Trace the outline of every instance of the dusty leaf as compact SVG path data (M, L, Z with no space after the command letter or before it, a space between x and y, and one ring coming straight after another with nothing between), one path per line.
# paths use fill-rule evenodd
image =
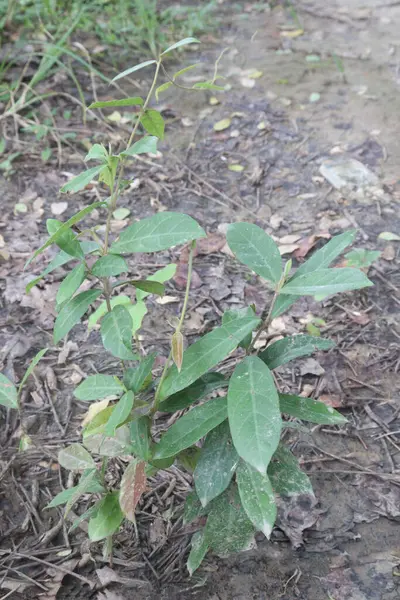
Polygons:
M146 478L145 469L146 463L143 461L135 458L130 463L125 471L121 481L121 484L119 498L120 507L125 517L135 523L135 509L140 499L146 488Z

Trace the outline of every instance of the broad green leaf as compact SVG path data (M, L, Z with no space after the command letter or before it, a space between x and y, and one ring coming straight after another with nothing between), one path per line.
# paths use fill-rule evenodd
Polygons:
M116 276L120 274L129 270L129 268L124 258L116 254L107 254L107 255L100 257L94 264L91 269L92 274L98 278Z
M140 499L146 488L147 480L145 472L146 462L134 458L129 464L125 471L121 481L119 497L119 502L121 510L126 518L135 523L135 509Z
M62 250L67 253L73 257L81 259L84 258L84 255L80 244L75 233L70 229L66 229L62 234L58 236L54 243ZM63 224L61 221L54 219L48 219L46 223L47 229L50 236L56 234Z
M60 465L67 469L72 470L83 470L88 469L95 468L95 464L93 459L87 450L80 444L75 443L60 451L58 455L58 461Z
M158 282L162 284L171 279L175 275L177 266L174 262L160 269L153 274L146 278L147 281ZM139 290L136 293L136 297L138 301L144 299L151 292L146 292Z
M134 304L126 307L131 317L132 321L132 335L134 335L141 327L143 319L147 312L147 307L143 301L138 301Z
M201 338L189 347L184 353L182 367L179 374L175 366L171 368L161 387L160 394L161 401L169 396L189 386L201 376L213 368L234 350L247 334L251 332L259 323L259 319L254 316L246 316L241 319L235 320L227 324L215 329Z
M341 425L346 423L347 419L332 407L326 405L322 402L308 398L294 395L283 394L279 394L280 409L282 413L287 414L296 418L318 424L335 425Z
M104 430L107 423L113 411L114 407L113 405L108 405L100 411L96 411L96 413L88 423L85 427L83 431L83 436L85 439L85 436L100 433L104 434Z
M197 463L201 453L201 449L196 446L192 446L187 448L179 453L176 457L177 461L190 473L193 473L197 465Z
M141 391L143 387L147 382L148 379L151 375L152 369L156 355L156 353L152 353L142 360L137 367L133 368L129 368L125 370L123 380L125 387L130 390L136 394Z
M116 377L109 375L97 374L87 377L74 391L74 396L81 401L90 401L99 400L107 397L116 395L119 396L123 391L123 386Z
M131 450L134 455L147 462L151 457L151 451L150 420L146 415L135 420L130 423L130 434Z
M248 518L242 506L238 491L236 486L232 485L229 489L213 501L212 507L208 517L204 532L205 542L220 556L225 556L248 549L254 541L254 528L251 522Z
M123 107L132 106L141 106L145 103L141 97L129 97L131 98L126 98L108 101L97 101L88 106L88 109L103 108ZM153 60L149 62L154 62Z
M100 305L90 316L88 320L88 329L89 331L95 327L97 323L108 311L106 300L100 304ZM120 295L115 297L111 298L110 302L112 310L116 306L121 305L126 306L131 304L131 300L128 296L124 295Z
M59 307L61 305L65 302L71 298L78 289L82 283L85 279L86 273L86 268L84 263L80 263L73 269L70 272L65 278L60 285L56 297L56 302Z
M154 452L154 459L160 459L175 455L186 448L191 446L226 419L227 415L226 397L221 397L209 401L192 409L175 422L162 437Z
M162 56L176 49L185 45L196 43L198 44L201 43L199 40L193 37L189 37L181 40L168 47L166 50L161 53L161 57Z
M229 382L228 395L228 408L229 422L233 441L238 454L258 471L264 475L271 458L279 443L282 423L279 405L279 401L273 377L269 369L258 357L250 356L237 365Z
M95 516L90 517L88 528L88 532L89 538L92 542L99 541L108 537L115 533L119 528L124 516L120 508L118 494L116 493L108 493L97 505L97 510Z
M132 285L136 288L142 291L146 292L146 295L151 294L155 294L161 296L163 296L165 292L165 288L163 284L155 281L141 280L130 280L123 283L128 283Z
M289 281L289 284L299 276L329 267L333 260L339 256L346 247L350 245L354 241L356 234L356 230L351 230L334 237L320 249L315 252L306 262L299 266L295 273ZM276 301L272 313L272 318L275 318L285 312L290 306L296 302L297 298L295 297L280 295Z
M273 490L268 476L260 473L245 461L241 461L237 469L236 478L242 505L248 517L258 531L262 531L269 540L277 514L277 509Z
M233 445L230 433L229 424L227 419L217 427L208 433L201 451L200 457L194 472L194 480L197 494L203 506L205 506L213 499L221 494L229 485L239 461L239 457Z
M41 359L46 353L48 349L49 348L46 348L39 351L32 360L23 377L19 385L18 389L18 393L20 394L23 387L23 386L28 378L32 373L34 369Z
M253 317L255 316L255 312L252 307L247 307L240 309L233 309L225 311L222 317L222 324L225 325L237 319L239 319L245 316ZM246 349L250 344L252 340L252 334L251 332L240 342L239 346Z
M293 455L283 444L279 444L278 448L273 457L268 468L268 473L274 492L283 496L288 496L300 494L313 494L312 486L308 477L299 467L297 459Z
M150 135L155 136L161 140L165 139L164 138L164 134L165 126L164 120L160 113L156 110L152 109L147 109L145 113L141 116L141 123L144 128Z
M84 217L95 209L106 205L106 203L102 201L100 202L96 202L86 207L77 213L75 215L65 222L62 225L45 243L45 244L35 251L31 258L26 262L24 269L41 253L57 240L63 233L71 228L75 224L84 218Z
M154 60L148 60L134 66L120 73L115 77L114 77L112 81L116 81L124 77L149 65L154 64L157 62Z
M353 250L345 254L346 264L347 267L366 268L372 265L380 256L382 252L376 251L372 251L364 249L353 249Z
M334 342L313 336L303 335L293 335L277 341L272 344L265 350L259 354L259 358L266 363L271 370L285 364L290 361L300 357L310 355L319 350L328 350L335 346Z
M157 151L157 146L158 138L155 136L144 136L144 137L125 150L121 154L124 156L134 156L140 154L147 153L151 153L155 154Z
M127 309L124 306L120 305L113 308L111 312L107 313L103 318L101 324L101 331L102 341L105 349L109 351L114 356L123 359L136 359L132 351L132 319Z
M99 433L89 433L91 434L84 433L83 438L83 443L88 450L93 453L102 456L113 457L125 455L129 454L130 450L130 437L128 425L123 425L118 427L114 436L112 437L106 437L104 434L104 425L103 428L103 432Z
M105 426L104 432L105 436L109 437L113 437L117 428L126 421L130 414L133 408L134 396L133 392L129 391L121 397L121 399L114 406L111 414Z
M110 252L118 254L124 254L138 252L154 252L167 249L206 236L205 232L195 220L188 216L180 213L166 212L162 212L132 224L121 233L119 239L111 245Z
M6 377L0 373L0 405L4 406L8 408L18 409L18 401L17 390L13 383Z
M247 223L236 223L229 226L227 234L227 241L230 248L240 262L246 265L263 278L276 284L278 283L282 275L282 260L277 246L271 237L256 225Z
M99 472L95 469L90 469L83 473L79 482L78 485L60 492L45 508L50 508L66 504L65 510L64 519L66 515L83 494L90 493L101 493L105 491L99 480Z
M165 91L170 88L173 84L171 81L168 81L163 84L157 87L157 88L155 92L155 96L157 101L159 100L159 94Z
M204 530L196 532L192 537L191 542L191 549L187 561L187 568L191 577L195 571L196 571L202 562L208 551L209 547L205 539Z
M203 507L195 491L192 491L187 495L184 507L183 522L185 525L190 523L199 517L204 515L208 513L209 505L207 508Z
M299 276L291 280L282 287L280 294L297 295L329 295L372 286L373 284L362 271L351 268L340 268L338 269L323 269L310 273Z
M107 163L108 159L108 153L106 149L102 144L97 144L97 143L92 145L88 153L85 157L85 162L89 161L90 160L99 160L103 163Z
M82 522L88 519L97 514L98 507L98 503L97 503L91 507L74 520L71 526L68 531L68 533L70 533L76 529Z
M60 191L64 193L70 192L75 193L80 191L84 189L104 168L103 164L91 168L81 173L77 176L72 179L63 186L61 187Z
M189 406L198 400L204 398L213 391L228 386L228 381L222 373L207 373L201 377L188 387L168 397L162 404L160 408L163 412L175 412L183 409Z
M63 305L56 319L54 327L54 343L56 344L77 324L93 302L101 295L102 291L94 289L83 292L74 297Z

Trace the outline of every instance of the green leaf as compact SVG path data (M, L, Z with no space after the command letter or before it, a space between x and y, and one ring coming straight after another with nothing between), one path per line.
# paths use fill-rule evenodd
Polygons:
M361 288L372 286L373 284L362 271L351 268L342 268L338 269L323 269L310 273L299 276L285 284L281 290L281 294L298 295L322 295L327 296L329 295Z
M97 101L88 106L88 109L103 108L121 107L134 106L141 106L145 103L141 97L129 97L131 98L126 98L108 101ZM153 60L149 63L154 62Z
M248 517L258 531L262 531L269 540L277 514L277 509L273 490L268 476L261 474L246 462L241 461L237 469L236 478L242 505Z
M132 335L134 335L141 327L143 319L147 312L147 307L143 301L137 301L136 304L128 306L127 309L131 317L132 321Z
M8 408L18 409L18 403L17 390L13 383L6 377L0 373L0 405L4 406Z
M55 244L61 249L73 257L82 259L84 256L81 246L75 234L71 229L67 229L55 240ZM63 224L61 221L54 219L48 219L46 223L49 235L56 234Z
M45 507L47 509L66 504L71 508L74 503L78 500L80 496L86 493L103 493L104 488L99 481L98 477L99 475L97 469L92 469L87 472L83 473L78 485L62 491L54 497L52 501Z
M130 432L131 450L134 455L146 461L148 461L151 457L151 451L150 420L146 415L135 420L130 423Z
M310 355L319 350L328 350L335 346L334 342L313 336L303 335L293 335L277 341L272 344L265 350L259 354L259 358L266 363L271 370L283 365L297 358Z
M186 448L191 446L226 419L227 413L226 398L222 397L208 401L204 404L192 409L175 422L162 437L154 452L154 459L160 459L175 455Z
M82 292L64 304L61 309L56 319L54 326L54 343L56 344L77 324L93 302L101 295L102 291L94 289Z
M151 153L155 154L157 151L157 146L158 138L155 136L145 136L127 149L122 152L122 156L134 156L140 154L147 153Z
M110 437L114 436L116 431L117 427L124 423L129 416L133 408L134 396L133 392L129 391L122 396L122 397L113 408L111 415L108 420L105 426L104 432L105 436Z
M279 443L282 423L279 405L279 401L272 374L268 368L258 357L250 356L237 365L230 380L228 391L228 408L229 422L233 441L239 455L259 472L265 474L269 462Z
M215 390L228 386L228 381L222 373L207 373L201 377L188 387L179 392L168 397L162 404L160 408L163 412L175 412L183 409L189 406L198 400L204 398Z
M95 516L92 516L89 521L88 530L89 539L94 542L99 541L108 537L115 533L118 530L123 519L123 514L120 508L118 494L116 493L108 493L97 505L97 510Z
M165 287L160 283L155 281L139 280L129 280L125 282L121 282L119 285L126 284L130 284L134 286L134 287L147 293L146 295L152 293L161 296L163 296L165 292Z
M103 169L105 165L101 164L91 168L81 173L77 176L72 179L63 186L61 187L60 191L64 193L70 192L75 193L83 190Z
M80 286L85 279L86 273L86 268L84 263L80 263L73 269L70 272L65 278L60 285L56 297L56 302L58 306L62 305L65 302L71 298Z
M129 270L129 268L124 258L116 254L107 254L107 255L100 257L94 264L91 269L93 275L99 278L105 277L116 276L120 274Z
M32 288L36 286L45 276L53 271L57 268L73 260L73 257L69 254L61 250L62 251L58 252L46 268L39 276L28 283L25 289L27 295Z
M97 514L98 504L98 502L91 507L74 520L71 526L68 531L68 533L70 533L76 529L83 521L90 518L96 514Z
M283 444L279 444L278 448L273 457L268 468L268 475L271 481L274 492L283 496L288 496L300 494L313 494L312 485L307 475L299 468L297 459L293 455Z
M74 443L66 448L61 450L58 455L58 461L60 465L67 469L72 470L82 470L95 468L95 464L93 459L87 450L80 444Z
M146 278L147 281L152 281L162 283L168 281L175 275L177 266L174 262L160 269L153 274ZM136 294L137 301L142 300L147 297L150 292L144 292L139 289Z
M206 438L196 467L194 471L194 480L197 494L202 505L205 506L212 500L218 496L228 487L237 467L239 461L239 457L233 445L230 433L229 424L226 420L208 434Z
M246 316L241 319L237 319L227 324L215 329L201 338L189 347L184 353L182 367L179 374L175 366L171 368L162 385L160 391L160 396L161 400L189 386L201 376L214 367L233 351L243 339L249 333L259 324L259 320L254 316Z
M123 382L126 388L130 390L136 394L141 391L141 390L151 374L156 354L157 353L152 353L142 360L136 368L130 368L126 369L124 373Z
M217 85L210 81L207 81L203 82L198 82L193 85L193 89L204 89L220 91L224 91L225 89L224 87L220 86Z
M123 231L117 241L112 244L110 252L118 254L124 254L138 252L154 252L167 249L206 236L204 231L197 222L187 215L179 213L167 212L162 212L132 224Z
M145 130L151 135L155 136L163 141L164 137L165 124L163 118L159 112L153 109L147 109L145 113L141 116L141 123Z
M184 507L183 520L183 524L185 525L190 523L199 517L207 514L209 507L205 508L202 505L195 491L192 491L187 495Z
M74 396L81 401L91 401L103 399L109 396L119 396L123 391L123 386L116 377L109 375L98 374L87 377L74 391Z
M232 553L239 552L248 549L252 544L254 540L254 528L251 522L248 518L242 506L238 491L236 486L231 486L226 492L214 500L204 531L205 541L219 556L226 556Z
M296 418L318 424L335 425L342 425L347 423L347 419L332 407L326 405L322 402L308 398L294 395L283 394L279 394L280 408L281 412Z
M236 223L229 226L227 234L227 241L230 248L240 262L246 265L263 278L274 283L278 283L282 275L282 260L277 246L270 236L264 232L261 228L253 224L245 223Z
M84 160L86 162L90 160L99 160L103 163L107 163L108 159L108 153L106 149L102 144L97 144L97 143L92 145L89 151Z
M108 311L106 300L100 304L100 305L90 316L88 320L88 329L89 331L94 328L97 323ZM131 300L128 296L120 295L110 299L111 308L113 309L115 306L122 305L124 306L131 305Z
M18 393L20 394L22 390L23 386L28 378L32 373L34 369L41 359L46 353L48 349L49 348L46 348L39 351L32 360L23 377L19 385L18 389Z
M345 254L346 264L347 267L366 268L372 265L380 256L382 252L376 251L371 251L364 249L353 249L353 250Z
M190 473L193 473L196 467L199 458L201 453L201 449L196 446L192 446L187 448L179 453L176 457L177 461Z
M161 53L161 57L162 56L178 48L188 44L197 43L197 44L201 43L199 40L193 37L189 37L181 40L168 47L166 50Z
M168 81L163 84L157 87L157 88L155 92L155 96L157 101L159 100L159 94L164 91L165 91L170 88L173 84L171 81Z
M254 317L256 313L252 307L247 307L240 309L233 309L225 311L222 317L222 324L225 325L237 319L239 319L245 316ZM251 332L240 342L239 346L246 349L250 344L252 340L252 334Z
M333 260L339 256L345 248L353 242L356 235L356 230L350 230L333 238L320 249L315 252L309 259L298 268L293 276L289 281L289 284L299 276L329 267ZM296 302L297 297L284 296L280 295L276 301L272 313L272 318L275 318L285 312L290 306Z
M77 213L67 221L63 223L61 227L47 240L45 244L35 251L31 258L26 262L24 269L40 254L52 244L56 242L61 235L75 224L81 220L88 214L96 208L107 205L102 201L100 202L96 202L86 207Z
M115 77L114 77L112 81L116 81L126 76L147 66L152 64L156 64L156 60L148 60L134 66L120 73Z
M180 76L193 69L198 67L201 64L199 63L195 63L197 64L190 65L181 69L172 76L172 78L174 81Z
M115 307L105 315L101 323L101 331L102 341L105 349L109 351L114 356L123 359L136 359L132 351L132 319L128 311L124 306L120 305Z
M196 571L202 562L208 551L209 547L205 539L204 530L196 532L192 537L191 542L191 549L187 561L187 568L191 577L195 571Z
M140 499L146 488L147 481L145 471L146 462L134 459L129 464L125 471L121 481L119 500L120 507L125 517L135 523L135 509Z

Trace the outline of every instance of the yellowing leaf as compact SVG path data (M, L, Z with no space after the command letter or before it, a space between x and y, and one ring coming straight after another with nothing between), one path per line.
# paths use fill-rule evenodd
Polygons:
M209 100L209 104L212 106L218 105L220 103L219 99L214 96L211 96Z
M183 347L184 339L182 334L180 331L176 331L172 337L171 349L172 347L172 357L175 364L177 367L179 373L182 365L183 355Z
M249 74L248 73L248 77L251 79L258 79L262 77L263 73L263 72L259 70L256 70Z
M378 238L387 241L400 241L400 236L394 233L386 231L384 231L379 234Z
M94 417L108 406L109 402L109 399L106 399L95 403L90 406L81 424L83 428L84 427L90 422L91 422Z
M214 124L214 127L213 127L216 132L222 131L230 127L231 123L231 119L230 118L226 118L224 119L223 119Z
M242 172L243 171L245 167L243 165L237 164L232 164L227 166L230 171L238 172Z
M281 31L280 35L283 37L290 38L296 38L304 34L304 30L300 28L295 30Z

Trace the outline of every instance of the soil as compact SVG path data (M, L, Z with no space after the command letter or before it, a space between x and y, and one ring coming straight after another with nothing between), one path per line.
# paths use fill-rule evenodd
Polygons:
M324 320L323 334L333 338L337 345L332 351L281 369L277 375L283 390L309 393L341 409L350 421L345 428L315 426L307 431L288 429L285 438L311 477L319 504L305 508L301 503L281 505L279 523L269 543L260 537L254 550L224 559L211 556L190 581L185 574L184 563L189 538L187 529L171 526L169 497L138 517L142 547L135 546L132 530L124 530L116 540L113 574L102 587L94 569L105 569L97 550L90 551L83 531L68 537L59 512L40 510L66 480L55 461L59 444L77 440L83 407L75 406L71 391L84 373L117 371L118 366L102 352L97 330L87 335L85 326L74 328L61 361L55 348L51 348L24 398L25 427L41 446L22 454L15 453L18 425L14 415L8 415L1 433L0 517L1 551L24 554L1 568L6 581L20 581L22 572L49 587L53 584L58 599L97 598L101 600L199 598L206 600L393 600L400 597L400 415L399 242L377 238L382 231L400 234L398 168L400 153L397 118L400 109L399 49L400 3L374 0L335 0L327 4L298 0L292 10L248 2L238 11L228 1L220 4L224 25L219 39L206 35L202 49L186 54L208 77L222 48L228 48L221 61L221 71L232 89L218 96L219 104L210 105L211 92L164 94L159 101L169 124L161 156L134 164L141 191L129 190L121 200L135 219L166 208L189 213L205 227L216 250L195 257L197 282L186 332L189 342L216 323L225 309L254 302L261 311L267 298L265 287L233 261L222 244L225 224L238 220L255 221L275 236L288 259L315 234L318 248L326 237L354 227L358 230L357 247L382 250L382 256L368 272L376 287L319 303L309 300L299 301L287 315L273 322L274 334L304 331L309 314ZM3 212L1 231L10 257L0 263L2 372L17 380L38 349L51 344L52 308L59 277L52 274L28 301L23 289L33 274L22 271L24 262L45 232L45 219L52 216L52 203L66 200L57 193L69 173L78 171L83 153L78 147L66 152L61 170L54 164L45 168L33 157L22 160L10 178L0 181ZM178 277L168 288L171 304L152 303L142 331L147 348L167 351L171 315L177 313L183 290ZM380 178L378 184L362 189L335 190L320 173L321 163L339 158L356 158ZM180 257L168 251L159 257L140 256L131 266L139 276ZM62 220L104 192L95 186L69 199ZM42 557L98 584L92 592L81 579L42 564L35 571L35 558ZM13 593L13 598L56 598L30 585ZM176 474L181 497L188 487L187 474ZM216 122L229 117L232 125L219 133L212 128ZM13 213L13 206L22 199L29 206L27 214ZM153 488L172 477L167 472L152 482ZM239 173L227 168L233 163L246 167ZM153 542L148 539L148 523L155 530ZM46 263L41 258L34 268L38 274ZM110 135L104 126L95 139ZM100 85L98 95L110 93Z

